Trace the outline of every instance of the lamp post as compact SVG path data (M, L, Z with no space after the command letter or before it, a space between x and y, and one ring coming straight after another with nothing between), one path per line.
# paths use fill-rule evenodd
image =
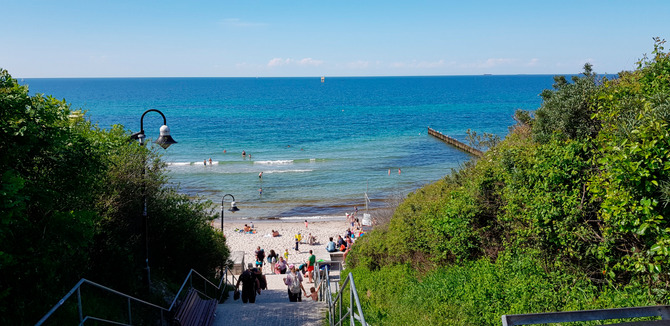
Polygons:
M170 135L170 130L166 123L165 115L161 111L154 109L148 109L142 115L140 121L140 131L131 135L131 139L137 139L142 147L144 145L144 141L146 137L143 126L143 120L146 114L150 112L157 112L163 117L163 124L159 130L159 136L154 143L156 143L164 149L166 149L171 145L177 143ZM143 168L142 174L144 178L142 187L143 205L143 211L142 215L145 223L145 248L146 276L148 285L151 286L149 259L149 245L148 222L146 186L146 160L144 159L142 164Z
M231 194L227 194L222 197L221 214L221 230L223 235L224 227L224 201L225 197L229 196L232 198L231 207L229 210L230 211L234 213L234 212L239 211L239 208L237 208L235 200L233 195Z

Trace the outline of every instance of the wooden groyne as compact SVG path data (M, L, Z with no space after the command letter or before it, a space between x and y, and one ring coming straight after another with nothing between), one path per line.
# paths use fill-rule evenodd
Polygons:
M473 155L480 157L483 155L483 152L470 146L463 143L453 138L443 134L435 130L428 127L428 134L437 138L441 140L447 144L452 146L458 149Z

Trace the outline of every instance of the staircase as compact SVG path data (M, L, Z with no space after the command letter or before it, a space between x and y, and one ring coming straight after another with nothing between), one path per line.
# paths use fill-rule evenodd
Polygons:
M284 285L283 279L286 275L265 274L269 287L256 297L256 302L243 304L241 299L233 300L232 295L222 304L218 305L213 325L218 326L237 324L249 324L257 326L300 325L322 325L326 322L327 302L321 301L304 300L300 302L289 302L286 285ZM312 284L304 280L303 285L308 292Z

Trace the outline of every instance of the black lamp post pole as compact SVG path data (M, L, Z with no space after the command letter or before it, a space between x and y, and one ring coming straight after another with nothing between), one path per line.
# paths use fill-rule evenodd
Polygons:
M231 207L229 210L233 212L240 210L235 206L235 200L233 195L231 194L227 194L222 197L221 214L221 230L223 235L224 229L224 201L225 197L229 196L232 198L232 202Z
M139 132L132 135L130 139L138 139L141 146L144 146L144 141L146 137L143 127L143 120L146 114L150 112L157 112L163 117L163 124L160 130L159 138L154 142L166 150L171 144L177 143L170 135L169 129L166 124L166 120L165 116L161 111L154 109L148 109L142 115L140 121L141 126ZM149 259L149 231L148 229L149 225L148 220L146 186L146 157L143 157L143 174L142 192L143 200L143 212L142 214L145 226L145 245L146 281L150 288L151 285L151 281Z

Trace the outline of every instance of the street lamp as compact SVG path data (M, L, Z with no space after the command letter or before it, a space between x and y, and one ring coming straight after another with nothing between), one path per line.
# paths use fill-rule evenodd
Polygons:
M234 213L234 212L239 211L239 208L237 208L235 200L233 195L231 194L227 194L222 197L221 214L221 230L223 235L224 225L224 200L226 196L230 196L232 198L231 207L229 210L230 211Z
M146 137L143 126L143 120L146 114L150 112L157 112L163 117L163 124L159 130L159 136L154 143L156 143L164 149L166 149L171 145L177 143L170 135L169 127L166 124L166 120L165 116L161 111L154 109L148 109L142 115L140 121L140 131L131 135L131 139L137 139L142 147L144 144L144 140ZM143 178L144 176L142 193L143 197L143 214L142 214L145 224L145 235L146 273L148 286L151 286L149 259L149 245L148 222L147 206L146 185L146 162L144 158L142 166L143 166Z

